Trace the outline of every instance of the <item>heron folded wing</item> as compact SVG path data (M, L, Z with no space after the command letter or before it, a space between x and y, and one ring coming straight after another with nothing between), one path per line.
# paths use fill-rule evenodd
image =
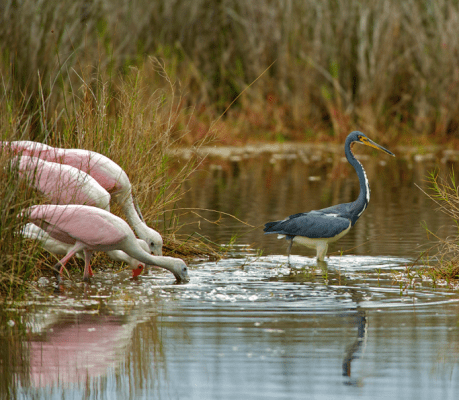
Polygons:
M270 227L270 232L292 236L302 236L310 238L331 238L336 236L350 227L351 222L349 219L341 217L337 214L327 214L316 212L309 212L290 216L289 219L282 221L275 225Z

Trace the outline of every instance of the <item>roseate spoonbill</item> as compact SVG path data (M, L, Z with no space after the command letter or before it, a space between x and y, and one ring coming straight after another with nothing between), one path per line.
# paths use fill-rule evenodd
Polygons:
M13 164L17 163L20 176L26 179L29 185L35 188L46 196L55 204L84 204L102 208L108 211L110 210L110 195L96 180L86 173L78 169L68 165L45 161L37 157L25 156L18 156L13 159Z
M20 150L36 152L55 149L54 148L54 147L47 145L43 143L32 141L18 141L12 142L4 141L0 141L1 145L1 147L6 148L11 144L9 143L18 143L18 145L13 145L12 147L15 151Z
M102 209L90 206L80 205L35 205L23 211L30 221L42 228L53 238L73 246L68 252L54 267L57 273L58 281L66 263L77 251L83 251L85 256L84 280L88 280L91 273L90 260L93 251L100 251L121 250L130 256L146 264L164 268L173 273L178 281L189 282L188 270L187 266L183 260L177 258L158 256L154 256L143 250L130 227L124 220Z
M97 180L99 184L111 194L113 200L117 202L121 207L127 219L139 237L147 242L152 252L157 255L162 255L162 249L163 241L161 235L153 229L147 226L139 215L133 200L131 185L128 176L122 168L108 157L92 151L80 149L69 149L55 148L37 142L25 141L17 141L7 142L3 141L2 146L6 149L10 149L15 153L21 153L24 155L35 156L47 161L55 162L72 166L81 170L87 173Z
M33 223L27 223L20 232L22 236L34 240L39 241L42 247L49 252L58 255L65 255L72 249L72 245L60 241L53 238L45 231ZM105 253L113 260L123 262L128 264L133 273L133 277L140 275L146 265L120 250L112 250ZM136 239L144 251L151 252L146 242L141 239ZM75 255L79 258L84 259L84 253L80 251Z
M368 205L370 198L370 190L368 181L365 171L360 163L355 157L351 149L351 145L358 143L366 145L375 148L393 156L393 153L372 141L364 134L358 131L354 131L347 136L345 143L345 154L348 161L354 168L358 176L360 184L360 193L356 201L350 203L340 204L319 210L314 210L309 212L294 214L283 220L266 223L264 229L265 234L277 233L279 239L284 238L289 241L287 253L289 259L291 249L293 242L312 248L316 248L317 256L317 261L323 261L328 249L328 244L337 240L344 236L356 222Z

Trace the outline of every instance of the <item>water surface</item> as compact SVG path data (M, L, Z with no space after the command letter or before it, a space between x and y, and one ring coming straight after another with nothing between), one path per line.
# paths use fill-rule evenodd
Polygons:
M204 262L193 266L193 279L188 285L173 285L169 275L154 273L145 276L138 282L129 281L126 276L100 272L90 286L67 286L62 295L53 295L52 285L43 289L49 292L20 307L22 317L26 322L28 341L22 343L22 361L6 369L12 375L17 393L25 398L135 398L211 399L314 398L431 398L441 392L443 398L455 398L458 389L457 370L459 343L458 317L459 307L457 294L445 288L432 289L432 283L418 278L401 286L393 279L399 271L403 271L408 260L394 257L345 256L331 258L328 265L318 265L302 257L293 257L292 268L288 268L284 256L258 256L242 249L232 257L217 262ZM108 284L118 293L107 294Z
M185 285L175 285L171 274L151 270L137 281L130 280L127 272L115 273L98 271L90 285L66 281L59 293L55 293L52 279L41 279L29 301L4 310L0 364L3 372L0 389L5 398L58 399L335 399L386 399L456 399L459 393L459 298L454 287L420 277L414 268L410 278L405 274L407 266L415 265L420 250L430 243L420 222L425 220L432 231L447 234L456 232L449 222L414 184L427 188L423 178L437 163L417 163L409 158L362 158L373 191L369 207L348 235L332 246L326 263L317 263L312 250L293 246L290 266L285 255L286 242L262 234L262 223L298 212L354 200L359 193L356 178L339 153L322 152L311 154L305 152L284 156L269 154L210 158L187 185L187 193L179 206L182 221L188 224L182 234L197 232L220 244L227 244L237 232L237 243L220 261L196 260L190 264L191 282ZM236 217L220 216L205 209L217 209ZM196 212L206 219L197 219Z

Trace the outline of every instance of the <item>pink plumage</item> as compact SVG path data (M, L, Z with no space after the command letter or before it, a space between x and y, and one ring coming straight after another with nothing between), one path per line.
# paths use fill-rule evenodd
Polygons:
M55 204L84 204L110 210L110 195L96 180L86 173L71 166L52 162L48 162L36 157L24 156L17 157L14 161L18 162L18 169L21 176L27 179L28 183L49 198L50 201Z
M92 151L80 149L68 149L56 148L36 142L28 141L14 141L10 142L1 142L2 148L12 150L15 154L19 154L37 157L43 160L72 166L85 172L91 176L106 190L110 193L112 198L121 206L129 222L140 238L146 241L151 251L157 255L162 255L162 246L163 242L160 234L152 228L148 227L140 217L135 207L132 195L131 185L128 177L124 170L117 164L106 156Z
M87 280L92 274L90 259L94 251L100 251L121 250L130 256L146 264L164 268L172 272L178 281L189 281L187 265L181 259L169 257L154 256L142 249L129 225L122 219L100 208L82 205L39 205L27 208L24 212L32 222L46 231L51 237L64 243L73 245L67 254L55 266L56 271L60 265L59 274L61 274L65 265L71 257L79 251L83 251L85 256L85 264L84 279Z

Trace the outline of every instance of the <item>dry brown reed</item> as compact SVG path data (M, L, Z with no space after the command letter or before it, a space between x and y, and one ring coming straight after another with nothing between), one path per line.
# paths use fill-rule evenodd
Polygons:
M249 90L229 111L227 120L235 122L220 132L223 141L230 142L260 138L275 139L312 138L318 130L340 139L356 126L383 144L390 140L402 141L417 135L434 135L437 140L446 140L458 131L459 123L459 39L459 1L383 0L377 2L346 0L264 0L253 2L243 0L147 1L103 0L23 1L5 0L0 7L0 40L3 83L33 110L37 111L39 99L49 98L46 108L34 118L30 137L42 139L47 135L47 120L72 106L66 96L82 84L78 78L88 66L98 66L99 72L107 82L117 81L120 71L128 73L131 65L141 66L147 55L165 58L168 74L174 82L179 77L186 95L182 104L196 106L196 112L189 134L196 137L205 133L208 126L245 87L256 79L267 66L277 60L266 76ZM62 90L52 90L57 84Z

